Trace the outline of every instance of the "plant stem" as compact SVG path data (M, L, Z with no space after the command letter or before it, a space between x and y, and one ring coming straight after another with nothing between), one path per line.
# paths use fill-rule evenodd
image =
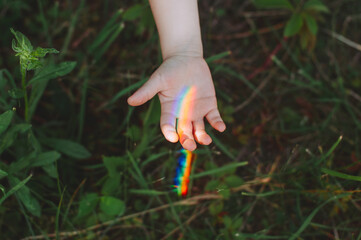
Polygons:
M26 123L27 122L29 122L28 109L28 96L26 88L26 70L25 68L21 68L22 80L22 86L24 93L24 100L25 108L24 113Z

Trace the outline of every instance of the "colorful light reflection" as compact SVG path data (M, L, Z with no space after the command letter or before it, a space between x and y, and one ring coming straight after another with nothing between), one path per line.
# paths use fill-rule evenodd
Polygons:
M176 171L176 175L174 179L174 187L179 196L186 196L188 192L189 180L189 178L191 171L193 161L196 159L196 154L195 154L190 151L186 150L182 148L180 151L181 155L178 159L178 163Z
M196 93L196 87L192 86L188 86L183 88L181 92L179 94L176 101L175 102L173 109L175 115L179 120L177 124L181 125L179 126L185 125L186 121L191 121L193 113L194 97L195 99Z
M178 159L178 163L176 171L176 175L174 179L174 187L179 196L186 196L188 192L189 178L191 171L192 164L195 159L196 155L189 151L182 148L180 157ZM192 120L194 99L196 95L196 88L193 86L187 86L182 89L178 96L173 109L175 115L178 119L177 126L185 126L186 122ZM182 138L182 131L178 131L178 133Z

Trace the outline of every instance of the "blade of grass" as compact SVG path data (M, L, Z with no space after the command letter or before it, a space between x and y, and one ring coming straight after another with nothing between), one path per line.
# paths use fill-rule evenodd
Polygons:
M27 224L29 231L31 235L31 236L35 236L35 233L30 222L31 220L26 212L24 207L22 203L16 194L15 195L16 199L20 207L20 212L23 214Z
M263 197L271 196L274 195L287 192L288 191L269 191L271 192L259 193L254 193L242 192L242 195L245 196Z
M225 146L219 139L215 137L213 133L211 131L207 131L210 136L212 139L215 145L225 154L231 159L233 160L237 158L236 157L229 149L228 151L228 147Z
M330 202L335 200L351 195L349 194L343 194L335 196L334 196L329 199L320 205L315 209L312 212L305 220L301 226L289 239L290 240L294 240L298 238L304 230L308 227L311 222L313 218L318 212L320 209Z
M344 179L356 181L361 181L361 176L355 176L347 174L332 170L325 168L321 168L321 170L322 172L332 176Z
M88 51L90 52L94 52L96 48L98 48L109 36L115 29L114 28L115 26L114 25L119 16L124 12L122 11L124 10L120 9L116 11L116 12L111 18L105 25L101 31L99 33L96 38L90 46L89 45Z
M212 56L205 59L208 64L223 58L229 56L231 53L231 51L226 51L221 53L220 53Z
M275 54L274 56L271 57L273 58L271 58L274 63L282 70L287 74L290 75L291 73L290 71L282 62Z
M170 153L168 152L170 151L165 151L167 152L163 152L156 154L151 155L151 156L141 163L141 168L145 167L145 166L151 162L152 162L159 159L160 158Z
M49 32L48 24L45 17L44 12L42 1L43 0L37 0L38 5L40 14L40 19L42 23L46 39L48 44L50 48L51 47L53 46L51 36Z
M327 153L320 158L321 159L317 161L316 164L317 165L321 163L329 157L334 151L341 141L343 137L344 136L340 136L338 139L327 152Z
M129 189L130 193L135 194L141 195L156 196L168 194L168 192L154 190L142 189Z
M179 217L179 216L176 211L172 200L170 199L169 195L166 195L166 197L168 201L170 208L171 215L173 215L173 217L176 221L179 226L179 227L184 234L185 232L185 230L183 225Z
M85 5L85 0L81 0L77 9L74 15L72 16L70 24L68 30L67 34L64 41L63 46L60 52L59 58L62 59L66 54L68 50L70 42L74 32L76 24L77 24L78 20L78 18L81 12Z
M94 59L95 57L95 62L98 62L100 59L109 48L111 45L116 39L125 27L124 23L120 23L112 33L112 34L102 46L99 50L95 52Z
M269 236L261 234L254 234L240 233L237 238L234 239L286 239L289 237L287 236Z
M56 240L57 240L61 239L59 237L59 223L60 211L63 199L64 194L66 189L66 187L65 187L62 192L62 194L61 194L59 203L57 209L55 221L55 226Z
M138 164L131 153L127 150L127 154L130 161L131 162L134 169L136 173L137 176L138 174L138 182L141 186L141 187L145 189L149 189L146 181L138 165Z
M0 72L0 76L2 76L2 74L5 74L7 77L10 83L12 88L16 88L17 87L13 77L12 76L10 72L6 69L1 69Z
M335 114L339 109L341 104L339 103L338 102L332 110L330 114L329 113L325 121L322 123L321 128L323 130L327 129L326 128L329 124Z
M344 104L346 108L353 120L357 128L361 130L361 123L356 116L349 103L347 102L348 101L344 102Z
M79 123L77 141L80 142L83 134L84 125L85 117L86 102L88 87L89 77L88 73L88 69L86 66L83 71L84 71L82 75L84 76L84 80L83 84L81 88L82 92L81 97L81 102L79 116Z
M192 176L189 177L192 179L193 179L206 176L215 174L229 170L237 168L243 166L245 166L249 163L247 162L236 162L238 163L233 163L217 168L213 169L203 172L195 174Z
M138 88L142 85L148 80L146 79L144 79L131 85L123 89L116 94L115 95L105 106L107 106L114 103L120 98Z
M218 72L222 72L234 77L235 77L240 80L247 86L251 89L256 92L257 95L263 98L265 98L264 97L261 92L258 91L257 87L254 86L246 77L239 73L227 67L223 66L218 66L214 69L214 73Z
M20 182L7 192L0 200L0 205L10 196L20 189L21 188L31 179L32 175L31 173L29 176Z

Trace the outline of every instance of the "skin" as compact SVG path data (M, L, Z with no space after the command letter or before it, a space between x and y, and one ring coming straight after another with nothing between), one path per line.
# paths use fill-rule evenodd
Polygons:
M152 75L148 81L131 96L128 99L128 103L132 106L138 106L143 104L158 94L161 105L161 115L160 124L163 135L169 141L174 143L179 141L184 148L190 151L195 150L197 146L196 142L205 145L211 144L212 140L205 130L204 118L206 118L213 128L223 133L226 128L217 108L217 102L212 77L208 66L203 57L203 50L201 38L197 2L197 0L149 0L159 33L163 59L163 63ZM174 111L174 106L180 93L186 87L191 87L195 90L195 94L189 101L182 104L188 104L192 106L193 111L177 115ZM176 128L176 119L178 118L177 130Z

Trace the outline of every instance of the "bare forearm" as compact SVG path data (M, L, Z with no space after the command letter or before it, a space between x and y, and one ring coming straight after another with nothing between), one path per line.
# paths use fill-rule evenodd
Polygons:
M172 56L181 55L203 57L203 53L198 12L197 0L149 0L159 33L163 58L164 60Z

